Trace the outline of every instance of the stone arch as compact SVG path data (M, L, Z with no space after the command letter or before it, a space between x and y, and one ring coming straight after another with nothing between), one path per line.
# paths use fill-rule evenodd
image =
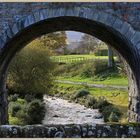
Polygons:
M127 63L128 68L129 86L129 120L131 121L140 122L140 106L139 101L140 101L139 97L140 93L140 75L139 73L140 69L139 64L140 66L140 56L139 51L140 45L140 41L139 37L140 33L134 30L131 25L115 16L111 15L112 14L103 13L95 9L89 8L75 7L77 8L62 8L56 9L50 8L41 10L30 15L18 21L12 26L8 28L0 38L0 95L1 93L0 100L0 120L1 124L5 124L8 122L7 107L6 76L8 67L10 62L14 56L16 52L20 51L27 43L35 38L44 34L57 31L70 30L78 31L89 34L96 37L110 45L120 53Z

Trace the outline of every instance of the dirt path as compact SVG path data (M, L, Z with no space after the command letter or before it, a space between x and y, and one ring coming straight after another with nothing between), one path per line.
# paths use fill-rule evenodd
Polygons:
M47 111L46 110L46 115L42 123L45 124L85 124L83 123L91 124L93 123L102 124L104 123L102 115L99 113L97 109L93 109L87 108L82 105L74 103L70 103L66 100L60 99L60 98L45 96L44 99L46 103L46 107Z
M128 90L128 87L126 86L113 85L109 85L97 84L91 84L83 82L78 82L63 80L55 80L55 82L62 83L72 84L77 85L85 85L89 87L102 88L115 89Z

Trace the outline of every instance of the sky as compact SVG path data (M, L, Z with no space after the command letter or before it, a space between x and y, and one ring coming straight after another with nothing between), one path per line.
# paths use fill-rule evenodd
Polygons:
M71 42L80 41L81 37L85 34L84 33L72 31L66 31L66 32L68 39L69 44Z

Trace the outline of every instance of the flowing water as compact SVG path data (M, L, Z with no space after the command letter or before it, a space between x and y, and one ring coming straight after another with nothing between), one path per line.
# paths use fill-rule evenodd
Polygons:
M102 115L99 113L98 109L93 109L87 108L82 105L75 103L70 103L69 101L62 99L54 97L45 96L44 99L44 100L46 104L46 114L44 119L42 123L45 124L86 124L84 123L90 124L94 123L99 124L103 124L104 122Z

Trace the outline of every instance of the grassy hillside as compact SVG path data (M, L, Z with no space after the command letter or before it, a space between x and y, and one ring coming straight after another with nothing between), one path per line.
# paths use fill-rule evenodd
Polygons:
M117 65L116 66L112 68L108 68L108 57L106 56L83 55L64 55L62 56L54 56L53 59L57 62L65 62L63 63L58 63L56 71L56 79L59 80L64 81L64 85L63 83L56 83L57 85L56 91L53 91L56 93L63 94L70 99L71 99L72 94L78 91L86 88L90 93L90 96L92 96L96 98L100 97L104 97L105 98L111 103L115 106L121 111L123 115L119 121L122 123L126 123L127 121L127 117L128 97L128 91L118 89L110 90L112 89L98 88L90 88L84 85L66 84L65 81L80 82L91 84L115 85L122 86L127 86L128 84L127 76L123 73L123 68L121 64ZM117 57L115 57L115 62L117 61Z

